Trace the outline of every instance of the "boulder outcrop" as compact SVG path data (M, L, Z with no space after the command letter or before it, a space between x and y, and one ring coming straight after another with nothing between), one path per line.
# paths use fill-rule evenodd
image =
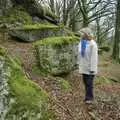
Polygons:
M71 72L71 71L76 69L77 62L78 50L78 38L70 36L68 37L53 37L44 39L39 42L36 42L35 45L36 51L37 61L40 71L47 74L56 75L66 74Z

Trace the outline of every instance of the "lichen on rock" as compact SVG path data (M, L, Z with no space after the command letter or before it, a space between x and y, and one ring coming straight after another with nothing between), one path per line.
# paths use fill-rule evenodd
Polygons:
M62 37L52 37L44 39L35 43L34 43L36 50L37 61L40 71L46 74L56 75L65 74L70 72L75 69L77 63L78 45L78 38L77 38L73 36L69 36L65 37L66 36Z

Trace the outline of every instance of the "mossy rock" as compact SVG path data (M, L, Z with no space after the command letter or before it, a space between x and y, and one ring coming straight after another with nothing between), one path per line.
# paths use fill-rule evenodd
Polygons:
M54 25L49 23L50 24L42 24L38 23L40 24L31 24L23 25L22 27L14 28L16 29L11 29L10 33L9 34L14 37L16 37L22 40L22 41L33 42L31 41L41 40L39 39L44 38L52 36L63 36L65 34L64 29L63 27Z
M46 74L57 75L66 74L70 72L75 69L76 64L77 60L78 48L78 38L74 36L65 36L63 37L52 37L41 40L35 43L34 44L36 51L36 55L37 61L40 71Z
M59 37L51 37L45 38L33 43L34 46L40 46L38 45L44 46L49 45L47 46L51 45L55 46L56 45L63 45L67 44L67 45L71 43L76 42L78 43L79 42L79 38L75 36L63 36Z
M23 24L28 23L28 24L32 23L32 17L28 14L30 13L28 13L21 7L20 6L16 7L10 8L8 13L4 16L0 16L0 27L6 28L4 27L9 28L14 28L15 26L19 26Z
M5 120L24 120L22 119L29 120L46 120L50 119L55 120L55 114L48 110L47 103L48 98L49 96L47 92L43 90L35 83L28 79L23 70L21 66L22 66L22 64L20 60L18 58L9 56L7 54L3 54L6 52L3 50L4 49L0 47L0 50L2 54L0 54L0 64L1 62L3 67L0 67L0 70L5 72L0 74L0 77L3 76L1 82L3 81L2 87L1 85L0 88L3 87L2 92L0 90L0 96L4 94L2 93L5 91L7 91L5 95L3 96L4 98L4 102L2 103L3 107L4 108L0 108L1 111L2 109L2 113L0 113L0 119Z
M18 6L22 6L32 17L36 16L42 19L47 20L53 23L57 23L58 19L56 15L54 15L56 14L52 12L50 8L41 4L42 3L36 0L12 0L13 5Z

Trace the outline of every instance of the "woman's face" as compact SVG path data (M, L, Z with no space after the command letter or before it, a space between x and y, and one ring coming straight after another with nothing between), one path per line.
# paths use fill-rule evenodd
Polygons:
M93 38L90 34L86 34L82 37L88 40L92 40Z

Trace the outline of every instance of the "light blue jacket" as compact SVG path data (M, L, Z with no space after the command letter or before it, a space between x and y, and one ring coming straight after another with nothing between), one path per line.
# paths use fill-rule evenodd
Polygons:
M98 48L96 42L93 40L89 41L87 41L86 49L85 50L85 54L83 58L81 55L81 43L80 41L78 48L79 46L79 50L78 53L79 53L78 57L79 69L79 73L86 74L90 74L90 71L94 71L94 74L98 73L97 72L98 58Z

